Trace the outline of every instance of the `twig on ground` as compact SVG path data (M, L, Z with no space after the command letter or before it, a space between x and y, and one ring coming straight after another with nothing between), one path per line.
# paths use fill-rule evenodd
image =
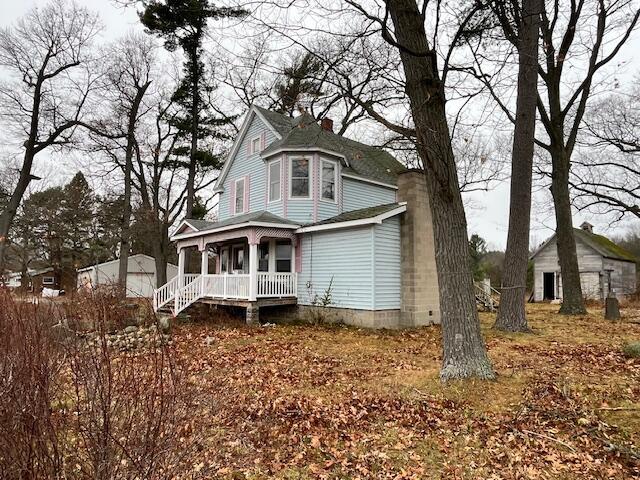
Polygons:
M570 450L575 453L576 451L572 446L558 439L542 434L528 430L524 429L520 432L527 434L547 439L562 445L569 449Z

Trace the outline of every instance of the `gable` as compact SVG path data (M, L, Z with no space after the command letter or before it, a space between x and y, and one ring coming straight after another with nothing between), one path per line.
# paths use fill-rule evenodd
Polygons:
M253 114L238 138L235 150L229 158L224 178L221 173L220 198L218 212L218 220L225 220L231 216L231 199L233 192L232 186L239 179L247 178L245 186L247 206L246 212L264 208L266 183L266 166L264 161L257 152L251 151L251 141L260 138L261 150L277 139L275 131L258 114Z

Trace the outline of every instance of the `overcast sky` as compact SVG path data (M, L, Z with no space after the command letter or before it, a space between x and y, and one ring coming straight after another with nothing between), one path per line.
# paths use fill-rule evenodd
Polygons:
M487 240L490 247L505 249L508 222L508 213L509 185L507 180L489 192L476 192L467 198L470 207L467 213L470 234L477 233ZM77 0L78 4L83 4L95 11L99 12L104 27L103 36L105 41L116 38L131 30L143 30L133 9L117 7L114 3L108 0ZM553 212L550 206L550 195L545 191L535 192L532 219L532 245L539 244L553 232L554 224ZM640 58L632 53L640 48L640 38L637 32L627 47L621 52L619 65L624 65L621 75L622 83L632 80L632 75L640 71ZM8 25L14 21L35 5L45 4L46 0L28 0L10 1L4 0L0 25ZM574 218L574 225L578 226L582 221L587 220L594 224L599 231L611 235L620 235L626 229L640 227L636 221L610 228L605 219L590 215L576 214ZM71 176L76 167L70 165L65 175ZM67 180L61 177L60 182ZM55 174L57 179L61 174Z

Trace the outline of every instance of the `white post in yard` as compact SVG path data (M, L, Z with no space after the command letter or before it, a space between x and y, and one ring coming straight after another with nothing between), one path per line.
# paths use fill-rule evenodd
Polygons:
M249 270L250 274L249 293L249 301L256 301L257 297L257 285L258 251L258 243L249 243Z

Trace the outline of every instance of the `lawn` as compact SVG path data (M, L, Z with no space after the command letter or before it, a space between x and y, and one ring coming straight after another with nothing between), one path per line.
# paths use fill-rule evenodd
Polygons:
M174 343L178 359L188 367L188 381L193 389L192 422L183 429L185 441L197 448L189 458L194 470L211 478L352 479L360 478L473 479L557 478L562 479L640 479L640 360L625 359L620 348L627 341L640 340L640 323L628 319L635 312L627 311L627 322L606 322L598 309L579 319L556 315L557 305L528 305L529 319L534 333L525 335L502 334L491 330L494 314L481 314L484 336L499 379L494 382L464 382L442 385L437 377L441 360L439 327L402 331L373 331L337 326L280 325L269 327L249 327L200 322L179 326L174 331Z

